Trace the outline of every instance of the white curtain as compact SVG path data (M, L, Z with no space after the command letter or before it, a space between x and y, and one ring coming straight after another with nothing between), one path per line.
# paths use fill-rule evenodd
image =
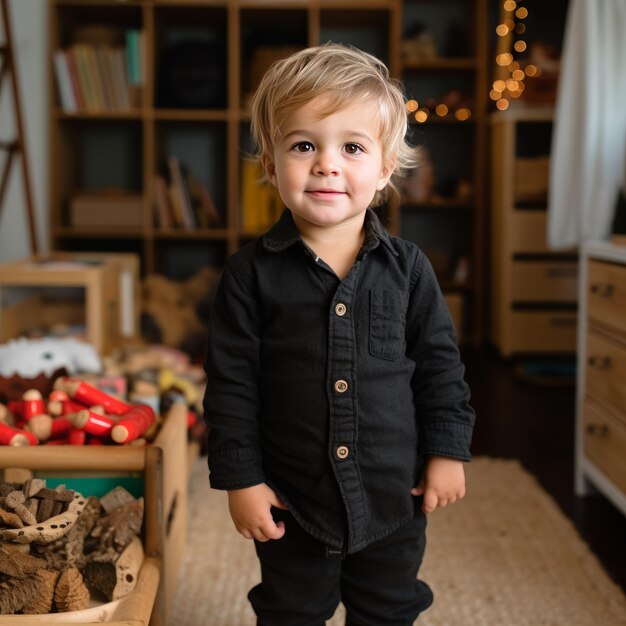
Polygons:
M570 0L567 18L552 138L548 211L548 240L551 247L557 249L574 246L587 239L606 239L609 234L618 191L624 188L626 175L626 0Z

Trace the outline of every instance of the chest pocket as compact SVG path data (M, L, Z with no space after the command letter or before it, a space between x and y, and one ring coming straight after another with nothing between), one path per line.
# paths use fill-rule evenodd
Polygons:
M370 316L369 349L371 355L389 360L396 360L406 351L405 336L406 317L409 293L405 291L379 290L370 290Z

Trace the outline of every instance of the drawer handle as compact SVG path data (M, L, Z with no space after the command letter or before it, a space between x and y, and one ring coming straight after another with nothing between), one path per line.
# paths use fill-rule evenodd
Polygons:
M576 267L568 267L562 268L552 267L546 269L545 273L548 278L575 278L577 275L577 271L578 271Z
M610 433L609 426L605 424L588 424L586 427L586 432L590 435L596 435L600 437L607 437Z
M595 283L590 285L590 289L591 293L600 297L611 297L613 293L614 289L614 285L610 283Z
M590 356L587 360L589 366L594 367L598 369L606 369L610 368L611 364L611 357L607 356Z

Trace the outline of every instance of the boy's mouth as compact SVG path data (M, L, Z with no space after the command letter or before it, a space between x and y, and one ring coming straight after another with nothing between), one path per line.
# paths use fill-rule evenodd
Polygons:
M323 188L321 189L314 189L306 190L306 194L316 195L325 197L336 196L345 194L345 192L334 189L329 189Z

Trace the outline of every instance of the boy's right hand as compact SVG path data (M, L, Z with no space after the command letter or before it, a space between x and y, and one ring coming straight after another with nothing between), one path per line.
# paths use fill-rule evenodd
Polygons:
M288 509L272 489L263 483L255 486L228 492L230 514L237 531L248 539L255 539L261 542L265 542L271 539L275 540L283 537L285 531L284 522L275 523L271 513L272 506L282 509Z

